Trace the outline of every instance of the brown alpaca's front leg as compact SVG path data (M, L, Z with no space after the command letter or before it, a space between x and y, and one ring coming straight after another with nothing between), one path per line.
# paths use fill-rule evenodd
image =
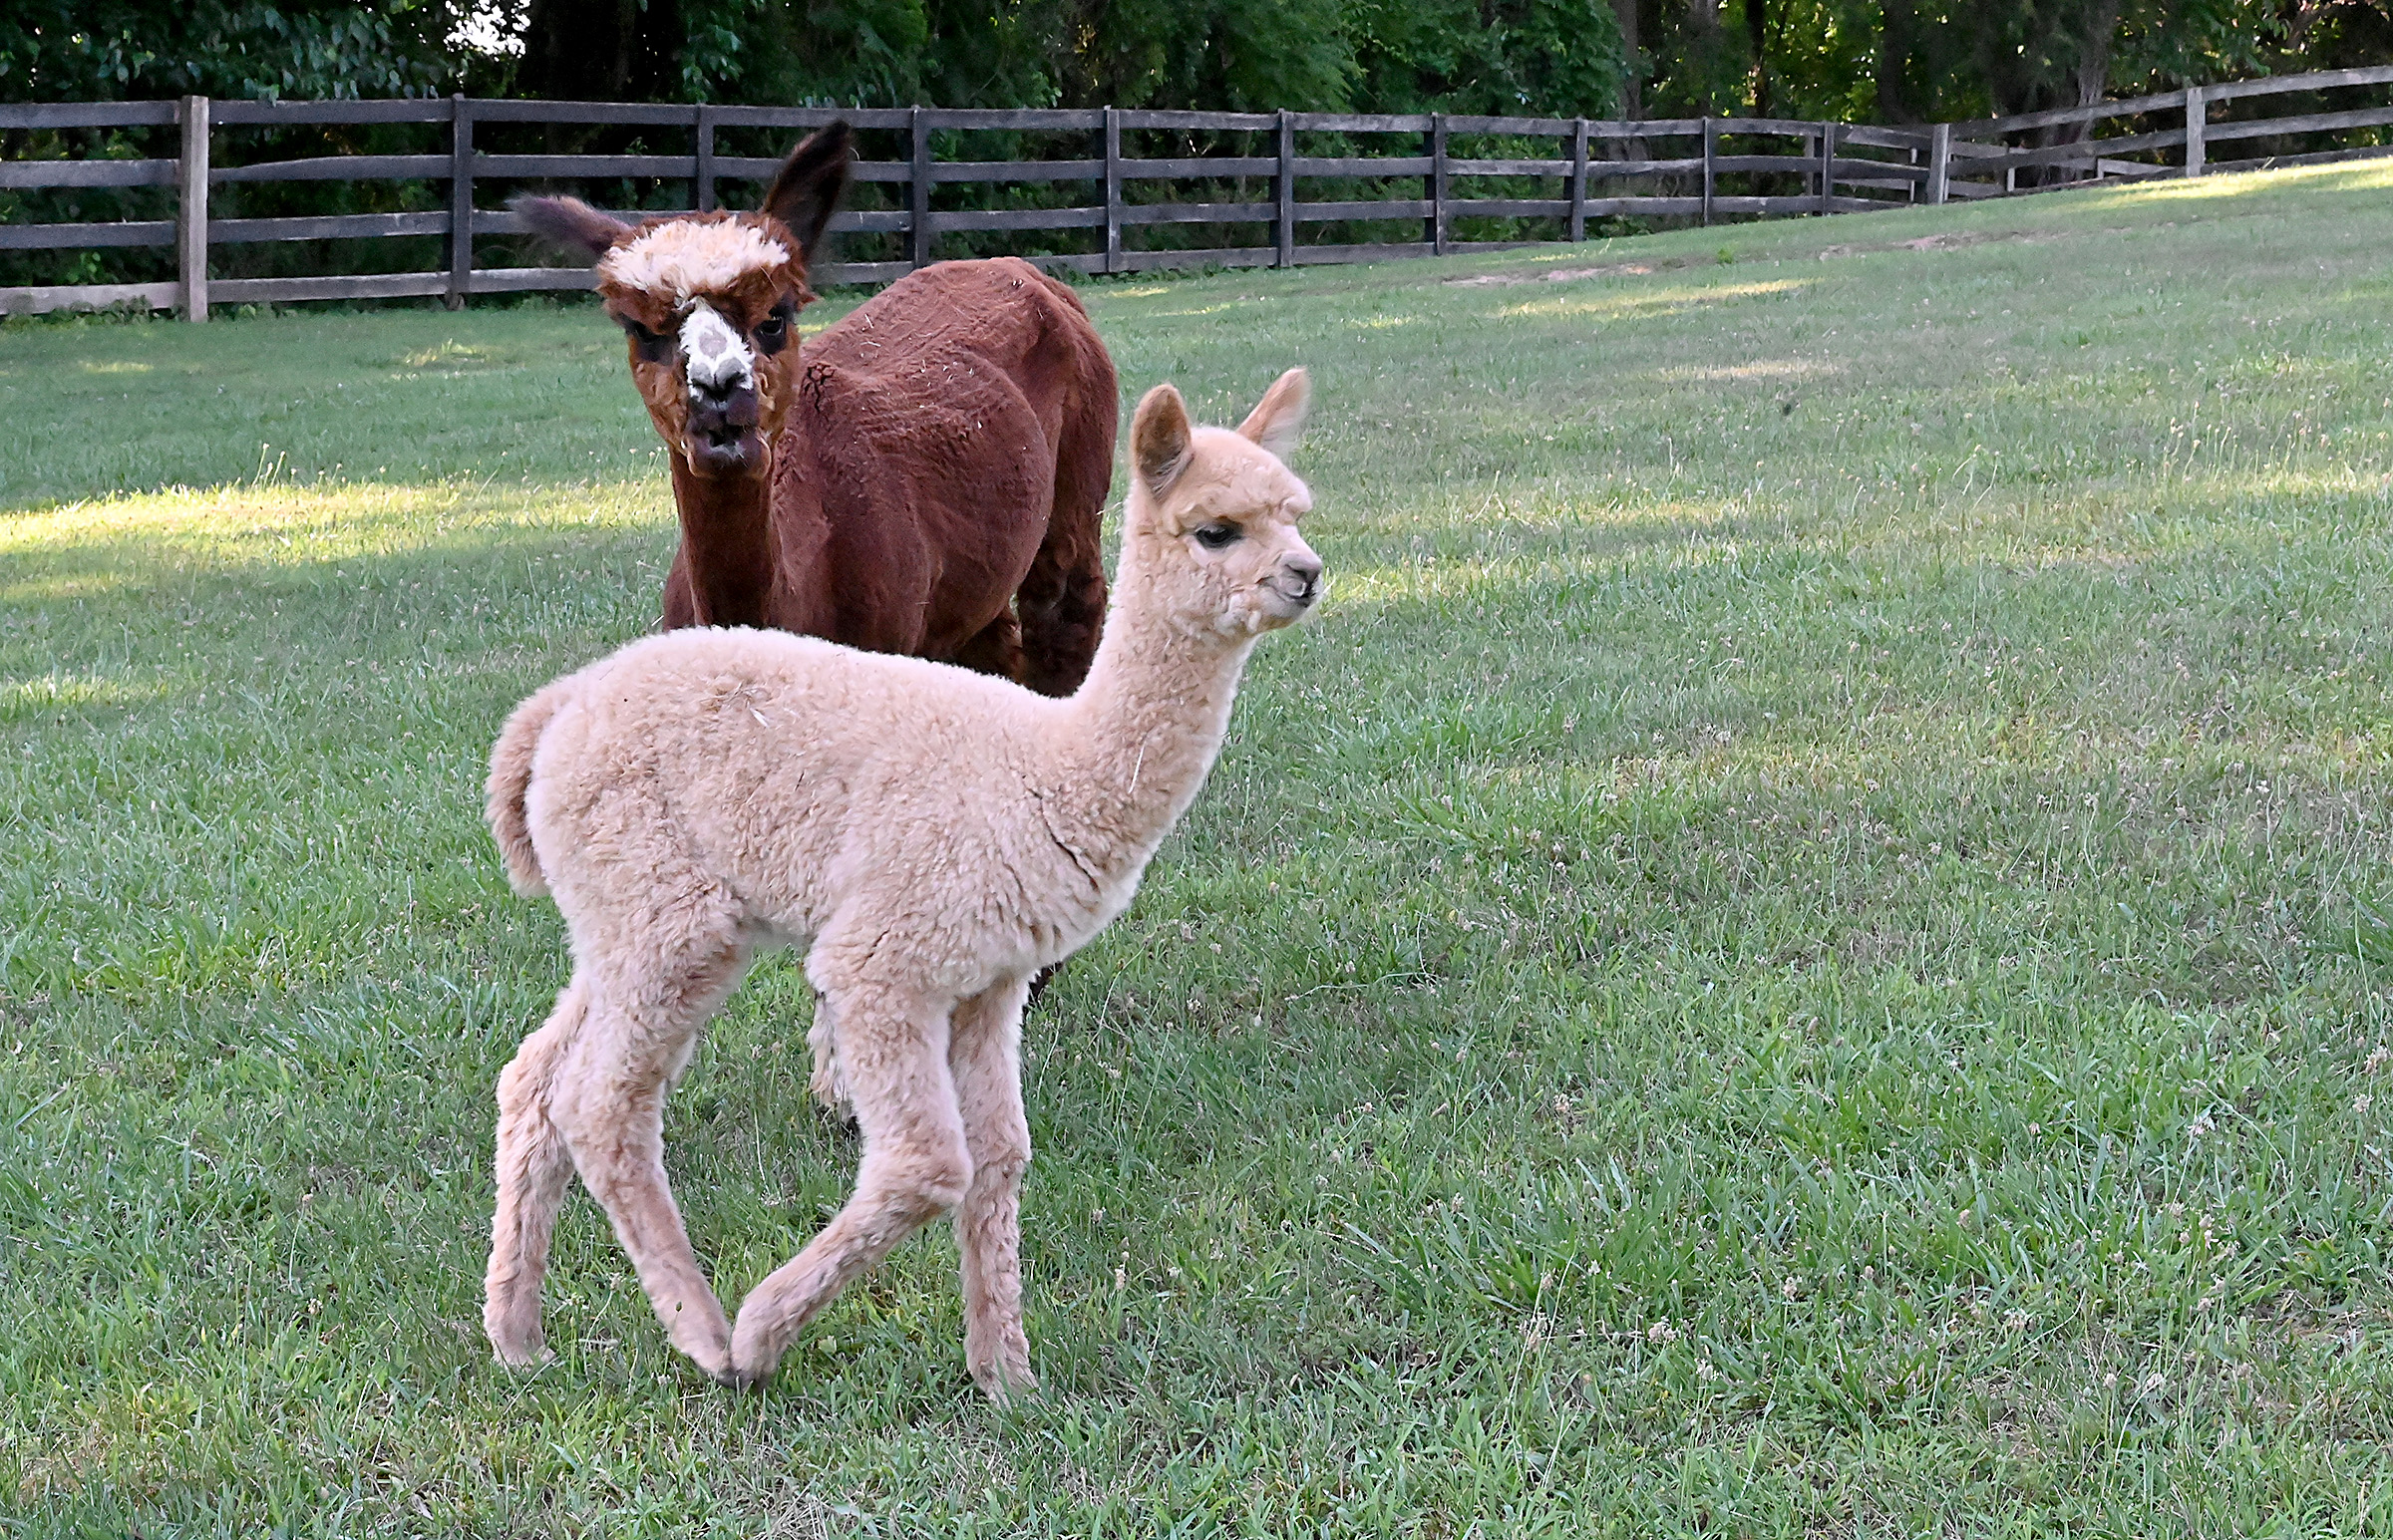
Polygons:
M1019 623L1010 609L1004 611L963 644L952 660L957 666L1019 683L1024 676L1025 660Z
M951 1002L883 989L836 987L828 991L837 1050L862 1137L863 1151L852 1199L798 1255L760 1283L741 1305L731 1344L735 1378L751 1385L770 1376L795 1336L855 1278L879 1263L898 1242L964 1197L973 1172L947 1062Z
M1017 979L964 1003L956 1012L949 1058L973 1168L973 1181L953 1219L960 1259L966 1323L965 1358L974 1381L993 1401L1004 1405L1012 1392L1036 1389L1022 1314L1019 1251L1019 1196L1032 1151L1020 1086L1020 1025L1028 989Z
M691 584L686 543L678 545L668 571L663 593L661 629L667 631L688 628L699 624L696 601Z

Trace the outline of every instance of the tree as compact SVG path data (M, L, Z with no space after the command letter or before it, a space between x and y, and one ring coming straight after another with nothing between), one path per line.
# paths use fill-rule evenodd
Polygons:
M438 94L459 80L460 61L449 40L460 19L445 0L391 0L365 6L336 0L11 0L0 11L0 101L83 101L166 98L188 94L250 99L391 97Z

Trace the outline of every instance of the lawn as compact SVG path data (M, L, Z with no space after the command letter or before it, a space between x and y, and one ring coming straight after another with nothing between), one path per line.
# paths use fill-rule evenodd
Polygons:
M1127 916L1067 968L1029 1022L1028 1308L1043 1396L1008 1412L980 1404L962 1372L952 1243L936 1228L836 1304L757 1394L719 1391L670 1351L594 1205L568 1204L547 1297L555 1363L525 1379L494 1368L479 1329L494 1078L564 976L554 910L510 896L478 812L485 752L515 699L652 625L673 533L661 460L608 325L587 306L0 327L0 1529L23 1535L2352 1535L2393 1524L2393 171L2363 165L1706 231L1445 261L1086 287L1130 395L1168 377L1220 422L1295 362L1316 372L1309 534L1332 570L1324 613L1258 650L1219 769ZM785 1258L844 1196L854 1143L805 1099L807 990L780 957L721 1016L667 1116L668 1157L697 1248L731 1301Z

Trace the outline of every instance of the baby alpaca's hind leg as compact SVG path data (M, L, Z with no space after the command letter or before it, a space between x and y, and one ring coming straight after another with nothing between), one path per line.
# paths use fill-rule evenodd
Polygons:
M729 1374L729 1331L724 1312L695 1258L670 1190L662 1160L661 1118L663 1101L688 1061L697 1033L728 991L744 959L727 945L696 964L658 978L608 981L593 993L583 1034L559 1072L553 1114L584 1183L604 1209L673 1345L719 1381Z
M497 1195L492 1251L486 1275L485 1327L499 1361L514 1368L530 1367L547 1357L540 1321L540 1295L545 1263L570 1164L569 1153L549 1114L551 1083L556 1068L581 1027L587 996L578 978L563 990L548 1021L525 1041L500 1078L495 1168Z
M899 1241L963 1197L972 1173L947 1061L951 1000L860 987L832 989L831 998L838 1060L852 1096L864 1148L850 1203L792 1260L763 1280L741 1304L731 1354L738 1380L752 1384L769 1376L792 1340L851 1280L878 1263Z
M1032 1152L1020 1087L1020 1024L1028 988L1018 979L991 990L957 1008L949 1058L973 1168L972 1185L953 1216L960 1257L966 1322L965 1352L968 1370L986 1394L1002 1405L1011 1391L1036 1388L1022 1317L1019 1253L1019 1193Z

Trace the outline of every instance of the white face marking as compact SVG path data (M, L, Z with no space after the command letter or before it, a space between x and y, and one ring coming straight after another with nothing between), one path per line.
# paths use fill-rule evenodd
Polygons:
M721 395L753 382L754 357L738 333L704 300L698 300L680 329L679 339L686 363L686 381L691 396Z

